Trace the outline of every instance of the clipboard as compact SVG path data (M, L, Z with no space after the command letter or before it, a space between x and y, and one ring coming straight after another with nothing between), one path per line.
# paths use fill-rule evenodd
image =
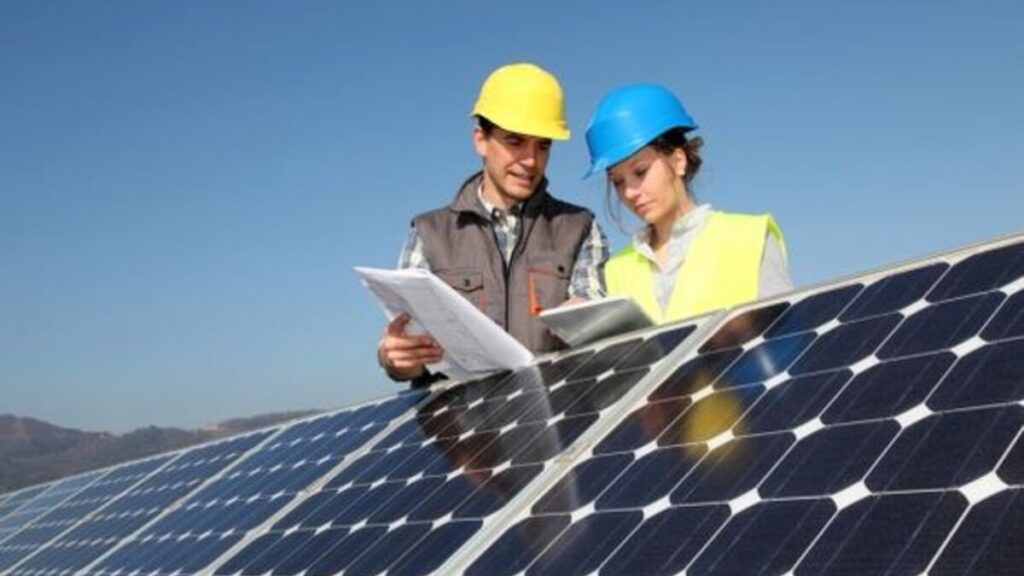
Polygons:
M601 339L636 330L653 327L655 323L640 307L634 300L626 296L617 296L542 310L538 317L551 331L571 347L581 346Z

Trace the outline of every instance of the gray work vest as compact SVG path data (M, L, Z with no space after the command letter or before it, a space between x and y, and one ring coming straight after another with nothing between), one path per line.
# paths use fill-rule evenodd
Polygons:
M490 219L477 195L483 173L477 173L464 183L452 203L445 207L419 215L412 220L423 244L424 256L432 272L450 285L530 350L537 353L560 349L565 345L547 330L535 316L541 310L559 305L566 300L575 258L593 223L593 214L586 209L555 199L546 192L546 179L523 205L520 237L507 266L499 250Z

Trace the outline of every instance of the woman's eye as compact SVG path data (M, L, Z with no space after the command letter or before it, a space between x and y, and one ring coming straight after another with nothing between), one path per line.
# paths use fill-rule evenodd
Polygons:
M633 171L634 176L637 178L643 178L645 175L647 171L647 167L641 167L643 168L638 168Z

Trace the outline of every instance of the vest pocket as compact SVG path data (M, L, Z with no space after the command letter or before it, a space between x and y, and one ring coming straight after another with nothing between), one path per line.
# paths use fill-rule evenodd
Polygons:
M563 303L568 297L568 291L573 266L571 261L555 257L548 259L533 259L527 268L529 301L531 313L535 315L546 309L555 307Z
M437 271L435 274L479 309L484 310L484 305L483 274L471 269L451 269L453 270Z

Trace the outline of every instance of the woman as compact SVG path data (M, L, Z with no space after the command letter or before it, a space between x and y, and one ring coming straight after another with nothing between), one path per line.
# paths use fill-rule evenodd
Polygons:
M611 258L604 269L608 294L632 296L653 320L663 323L728 307L792 289L787 268L783 233L770 215L745 215L715 211L707 204L697 204L689 188L702 163L699 151L703 141L688 134L698 127L677 98L663 87L651 84L636 84L615 89L600 102L585 134L592 162L585 178L604 170L620 201L645 223L633 236L632 244Z

